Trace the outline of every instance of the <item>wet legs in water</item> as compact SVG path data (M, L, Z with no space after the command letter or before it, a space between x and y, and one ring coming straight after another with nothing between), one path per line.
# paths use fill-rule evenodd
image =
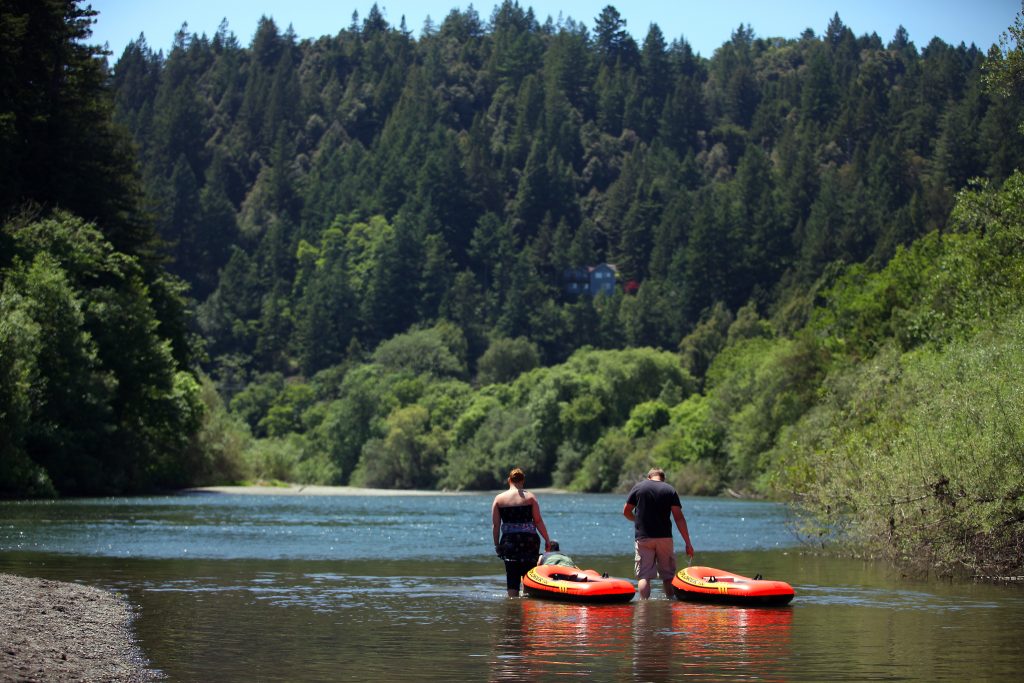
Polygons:
M647 579L639 579L638 584L638 590L641 600L649 599L651 592L651 580ZM671 600L675 597L675 592L670 579L666 580L663 580L664 591L667 598Z
M529 570L535 564L530 561L515 561L505 560L507 593L509 598L518 598L520 595L520 588L522 579Z

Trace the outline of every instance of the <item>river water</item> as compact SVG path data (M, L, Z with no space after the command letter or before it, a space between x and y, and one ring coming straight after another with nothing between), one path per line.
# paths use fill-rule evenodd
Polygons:
M329 680L534 681L558 676L593 681L1018 680L1024 663L1024 586L953 582L909 576L882 564L819 556L801 546L787 525L786 508L771 503L686 497L684 506L699 564L789 581L797 596L786 608L743 608L668 601L656 591L651 602L590 606L505 598L503 566L492 554L489 518L490 495L280 496L193 494L167 497L0 503L0 572L82 582L123 592L137 608L136 633L152 665L174 681L325 681ZM542 511L551 534L581 566L631 578L632 527L621 515L623 496L541 494Z

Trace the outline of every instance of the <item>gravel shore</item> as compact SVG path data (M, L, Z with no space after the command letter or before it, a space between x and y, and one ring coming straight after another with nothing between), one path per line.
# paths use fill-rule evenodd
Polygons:
M160 679L158 672L147 668L144 655L135 642L131 628L133 615L131 606L123 596L93 587L57 581L0 574L0 683L15 681L61 682L76 681L146 682Z

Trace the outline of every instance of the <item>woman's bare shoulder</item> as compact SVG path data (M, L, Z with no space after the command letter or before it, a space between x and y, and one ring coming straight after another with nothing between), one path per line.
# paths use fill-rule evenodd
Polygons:
M505 491L496 495L494 499L494 504L498 506L505 506L514 505L518 503L517 497L511 491Z

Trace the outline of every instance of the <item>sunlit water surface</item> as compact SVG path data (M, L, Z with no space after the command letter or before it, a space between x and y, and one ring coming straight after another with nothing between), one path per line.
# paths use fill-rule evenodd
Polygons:
M82 582L119 590L137 606L136 631L151 664L173 681L456 680L531 681L556 676L603 681L715 680L1017 680L1024 663L1024 591L1019 587L917 579L878 564L818 557L800 546L787 525L786 508L773 504L691 497L683 501L699 563L791 582L798 596L787 608L748 608L689 604L656 598L646 603L594 606L505 599L502 566L491 550L488 495L268 496L202 494L165 497L0 504L0 571ZM632 526L621 517L622 496L546 494L540 500L549 531L580 564L626 578L632 575Z

